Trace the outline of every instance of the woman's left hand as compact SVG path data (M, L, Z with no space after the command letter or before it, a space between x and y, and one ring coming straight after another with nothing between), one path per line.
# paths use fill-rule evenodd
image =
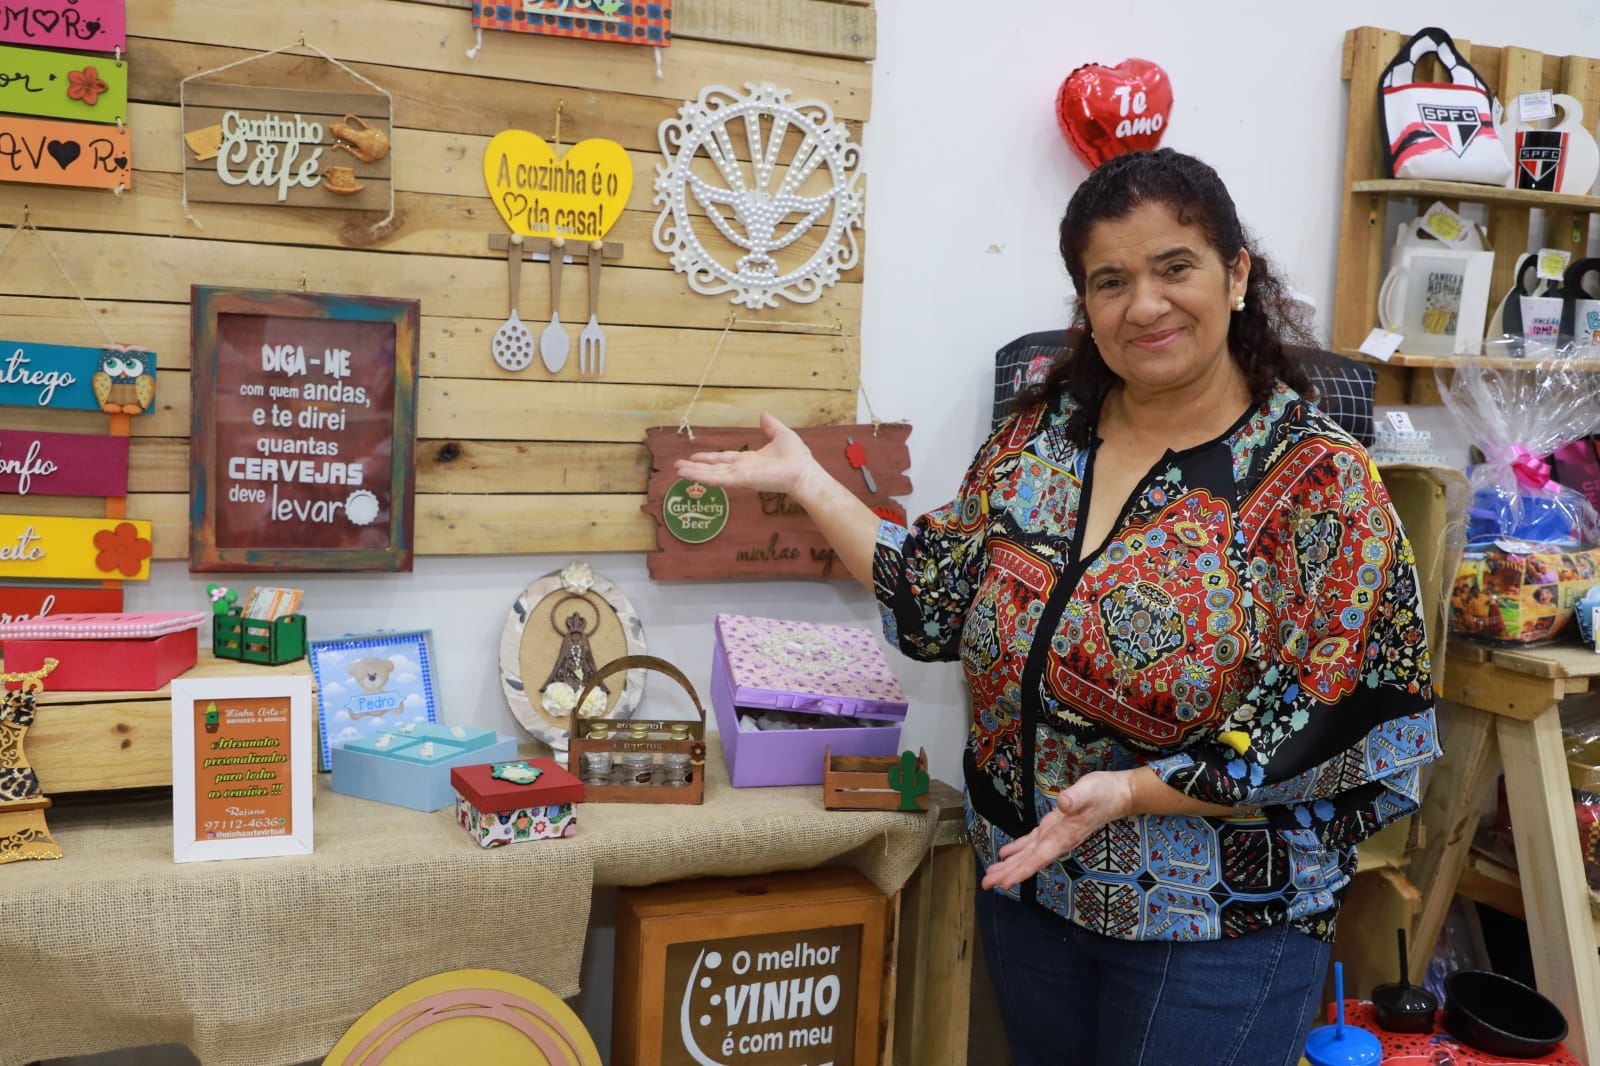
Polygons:
M1045 866L1078 847L1091 833L1110 822L1134 813L1134 789L1131 771L1098 771L1087 774L1059 794L1056 808L1045 815L1035 829L1001 848L998 861L988 867L981 883L984 890L999 887L1009 890L1035 874Z

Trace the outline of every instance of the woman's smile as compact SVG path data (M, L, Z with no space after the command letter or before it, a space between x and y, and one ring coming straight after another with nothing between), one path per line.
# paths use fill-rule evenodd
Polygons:
M1184 331L1180 326L1174 328L1146 333L1133 338L1129 343L1144 350L1159 350L1167 347L1183 335Z

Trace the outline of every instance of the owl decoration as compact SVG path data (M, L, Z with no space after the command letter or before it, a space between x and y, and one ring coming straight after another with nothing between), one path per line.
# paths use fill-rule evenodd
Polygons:
M92 377L92 388L101 410L109 414L142 414L151 408L155 394L155 354L146 350L120 345L109 345L104 349L98 370Z

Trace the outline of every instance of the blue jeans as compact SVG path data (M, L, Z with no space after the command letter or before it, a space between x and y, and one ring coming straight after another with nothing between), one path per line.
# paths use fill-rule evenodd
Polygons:
M977 923L1005 1029L1018 1066L1295 1066L1317 1015L1331 946L1285 925L1213 942L1124 941L1093 934L1038 906L979 889Z

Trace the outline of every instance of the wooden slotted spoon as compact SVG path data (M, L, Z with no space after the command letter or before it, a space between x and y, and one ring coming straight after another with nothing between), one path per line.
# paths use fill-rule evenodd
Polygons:
M495 333L492 345L493 356L497 365L510 372L522 371L531 363L534 353L535 339L529 330L521 321L517 312L522 256L522 239L519 233L508 241L509 317Z

